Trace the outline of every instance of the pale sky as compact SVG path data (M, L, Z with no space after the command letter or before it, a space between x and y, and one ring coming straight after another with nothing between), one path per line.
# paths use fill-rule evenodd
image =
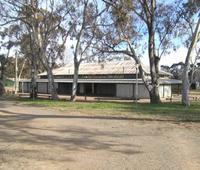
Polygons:
M186 48L183 46L179 48L175 51L173 51L169 54L166 54L164 57L163 55L160 61L160 66L163 65L171 66L172 64L180 62L184 62L185 60L185 59L187 52L187 48ZM72 52L71 47L73 43L69 38L67 42L66 41L66 45L65 62L66 64L70 62L73 62L73 56ZM146 65L150 65L149 64L148 54L147 53L143 55L145 56L141 58L142 62ZM10 56L13 56L15 52L15 50L13 49L10 54Z
M172 64L180 62L184 62L185 60L185 59L187 52L187 48L183 47L181 47L176 50L177 51L172 51L171 53L167 54L161 58L160 62L160 66L163 65L171 66ZM73 55L70 48L71 48L72 44L73 44L71 40L67 39L69 40L66 43L66 56L67 56L65 61L67 62L71 62L69 61L72 60L73 56L71 55ZM147 53L141 58L142 62L146 65L150 65L149 64L148 54Z
M166 54L164 57L163 55L160 61L160 65L166 65L170 66L175 63L182 62L186 61L185 60L186 54L187 54L187 50L183 45L175 51L170 52L172 53ZM68 40L66 43L66 51L65 55L66 57L65 61L66 63L71 62L73 62L72 57L73 59L73 55L72 52L71 47L73 43L74 42L69 39ZM148 55L147 53L143 55L145 56L141 58L142 62L146 65L149 65ZM13 49L10 55L11 57L14 53L14 50ZM2 52L4 50L1 50L1 54Z
M177 49L177 51L173 51L169 54L167 54L161 57L160 64L160 66L163 65L171 66L172 64L180 62L184 62L185 60L186 55L187 53L187 49L184 47L179 47L181 48ZM145 57L141 58L142 62L146 65L150 64L149 63L148 56L146 53Z

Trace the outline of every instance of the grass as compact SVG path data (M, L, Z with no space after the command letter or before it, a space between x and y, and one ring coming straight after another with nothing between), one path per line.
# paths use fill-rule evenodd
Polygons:
M158 117L172 118L177 120L194 121L200 121L200 102L192 102L190 107L188 108L184 107L181 103L166 103L158 104L140 103L136 104L134 103L130 103L108 102L73 102L65 101L59 100L61 101L56 101L41 99L34 100L28 99L18 98L17 100L15 99L18 103L31 106L36 106L52 108L62 110L68 110L85 111L94 113L96 112L101 113L105 113L109 111L109 113L127 113L130 115L136 114L143 115L160 116Z

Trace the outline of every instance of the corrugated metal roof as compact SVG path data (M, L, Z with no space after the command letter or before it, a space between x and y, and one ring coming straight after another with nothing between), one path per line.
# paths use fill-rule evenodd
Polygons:
M79 75L100 75L119 74L135 74L136 72L136 65L134 60L127 60L123 61L119 61L100 63L81 63L79 69ZM64 66L57 69L54 69L53 72L54 75L73 75L74 73L74 64L68 64ZM147 66L143 66L145 72L148 73L149 73L149 69ZM160 71L160 74L168 75L172 75L171 74L163 71ZM48 74L45 72L40 74L39 75L39 76L46 75Z
M78 83L124 83L122 84L126 83L130 84L138 82L139 84L143 84L144 82L143 83L142 79L138 79L138 81L135 79L80 79L79 78ZM161 84L182 84L182 81L181 80L171 79L166 78L164 79L160 79L159 82ZM55 83L59 83L57 82L64 83L72 83L73 81L73 79L54 79ZM37 82L41 82L42 83L46 82L47 84L48 80L49 79L37 79ZM21 79L20 82L31 82L31 80L29 79Z
M172 79L160 79L159 82L161 84L182 84L182 80Z

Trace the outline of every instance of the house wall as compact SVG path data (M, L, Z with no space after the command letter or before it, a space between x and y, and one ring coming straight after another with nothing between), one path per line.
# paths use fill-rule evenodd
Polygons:
M40 93L46 94L50 92L49 91L48 83L44 82L38 82L37 85L37 92ZM31 89L31 83L29 82L20 82L19 85L19 92L29 93ZM58 83L55 83L55 87L57 91L58 89Z
M22 82L19 82L19 92L22 92Z
M101 97L105 96L132 99L136 98L136 85L134 84L116 84L98 83L94 84L90 83L85 84L81 82L78 86L78 94L82 95L85 94L85 90L87 90L87 95L97 96ZM55 84L58 94L69 95L71 94L72 84L73 83L55 83ZM160 97L163 98L171 97L172 91L172 85L160 85L159 90ZM149 99L149 93L144 84L138 84L138 98L141 99ZM38 81L37 86L38 93L49 93L48 84L49 83L43 82L39 82ZM28 82L24 82L23 85L23 92L28 93L30 92L30 83ZM22 93L22 83L20 83L20 90ZM85 87L89 86L88 87L88 88Z
M77 94L80 95L92 96L105 97L116 97L116 84L108 83L79 83L78 85L78 89Z
M164 98L164 94L165 96L164 91L164 87L165 86L161 85L159 87L159 92L160 98Z
M58 94L58 83L56 81L55 86L56 91Z
M79 86L79 90L80 94L84 94L84 84L80 84Z
M116 89L116 97L125 98L133 98L133 85L131 84L117 84Z
M196 89L200 89L200 82L195 82Z
M58 85L57 90L58 94L65 95L71 95L72 87L72 83L58 83Z
M167 85L163 84L165 85L160 85L159 88L159 93L161 98L166 98L171 97L172 92L171 85Z
M163 97L166 98L171 97L172 94L171 85L163 85L164 94Z
M171 87L171 85L160 85L159 88L159 93L161 98L164 98L171 97L172 92ZM138 98L141 99L148 99L150 98L149 93L146 87L144 86L146 85L140 84L138 86ZM134 93L134 97L136 97L135 95ZM137 87L133 88L136 89L136 88Z
M44 94L48 93L48 84L46 83L37 83L37 89L38 93L44 93Z
M19 92L28 93L30 92L30 83L28 82L22 82L24 83L20 82L19 85Z
M181 84L172 84L171 86L172 94L181 94L182 86Z
M95 84L94 85L94 95L96 96L98 96L105 97L103 96L108 97L116 97L116 84L112 83L97 83Z
M149 93L147 89L144 84L139 84L138 87L138 98L141 99L149 99L150 97L149 98ZM134 89L136 90L136 86ZM135 98L137 97L135 96L134 96Z
M37 89L38 93L42 93L45 94L49 93L50 89L49 88L48 83L44 82L38 82L37 85ZM58 83L55 83L55 87L58 93Z

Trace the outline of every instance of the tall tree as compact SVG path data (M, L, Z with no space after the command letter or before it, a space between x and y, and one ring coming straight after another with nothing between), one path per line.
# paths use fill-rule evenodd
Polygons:
M4 24L9 24L7 23L13 22L20 21L24 26L30 39L29 44L30 42L30 47L32 54L31 53L32 71L32 91L31 95L33 98L36 97L37 91L36 92L37 65L38 59L42 63L44 67L48 74L49 89L52 99L57 99L57 94L55 86L54 81L52 70L54 68L55 62L62 54L64 50L64 44L66 40L67 35L68 35L62 27L61 24L66 17L69 11L64 11L62 6L59 1L55 0L50 1L34 0L26 0L22 1L18 0L17 1L11 0L7 0L0 5L7 10L5 14L1 14L5 20Z
M30 15L26 16L25 13L26 11L28 15L27 7L32 5L35 6L38 4L33 0L21 0L23 1L18 0L14 1L15 0L5 0L4 2L0 2L0 8L5 10L3 11L5 12L0 12L1 20L1 26L8 26L15 23L15 24L20 26L21 28L17 31L21 32L23 31L22 35L23 34L32 32L29 29L33 23L29 24L28 19ZM30 66L31 72L31 88L30 97L34 99L37 95L36 80L37 76L36 63L38 61L38 57L34 54L32 55L31 62L31 68ZM33 48L33 44L29 45Z
M200 2L196 0L189 0L188 2L183 4L183 18L184 20L182 24L182 25L186 31L187 28L187 32L186 35L188 35L188 30L190 30L190 31L187 42L187 46L188 50L185 60L184 69L182 79L183 84L182 93L182 104L186 106L190 106L189 94L190 86L190 82L189 73L191 69L191 61L193 56L192 54L195 49L195 47L200 39L200 14L199 12ZM197 21L195 24L195 17Z
M98 48L102 49L102 51L109 53L122 53L127 55L134 59L136 63L139 67L140 74L149 92L150 98L150 103L160 103L159 88L159 63L160 59L163 54L167 53L171 46L171 37L176 26L176 24L180 17L176 12L176 8L173 3L165 3L154 0L138 0L134 1L130 0L118 0L114 2L111 0L103 0L107 8L107 12L102 20L101 25L102 25L99 29L99 41L101 42ZM142 65L141 61L140 56L144 56L145 51L147 51L149 60L150 70L150 81L148 76L145 72Z
M98 9L98 5L96 1L84 0L75 0L71 2L73 2L72 9L70 13L70 22L72 26L71 39L73 40L73 44L72 48L74 64L74 72L73 83L72 88L71 101L75 101L76 97L78 82L79 67L81 63L85 60L89 60L89 58L92 58L96 53L92 47L94 45L95 41L94 42L96 27L97 21L100 17L102 12L103 11Z
M0 32L0 49L1 53L0 58L0 69L1 67L0 72L1 72L0 81L0 94L1 96L4 92L5 91L4 88L5 75L6 65L7 64L11 49L15 44L16 46L16 42L13 42L12 35L13 34L12 30L12 26L8 27L10 28L5 28L4 30Z

